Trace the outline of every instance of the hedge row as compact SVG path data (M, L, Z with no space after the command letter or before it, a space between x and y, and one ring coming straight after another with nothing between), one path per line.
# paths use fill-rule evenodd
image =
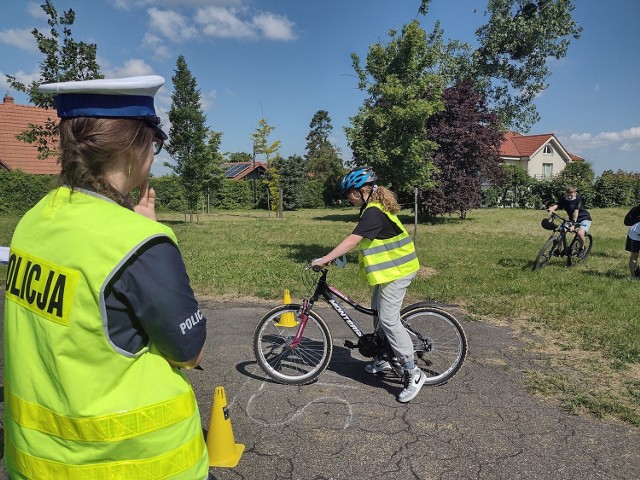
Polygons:
M40 200L56 183L56 176L27 174L21 171L12 171L0 170L0 214L22 215ZM266 208L265 192L261 182L256 182L257 191L254 199L253 182L223 179L220 187L210 194L208 200L210 209L231 209ZM183 187L178 177L171 175L159 177L154 177L149 180L156 193L156 211L169 211L184 212L186 207ZM311 181L306 183L303 193L302 207L307 208L313 208L325 206L322 197L322 186L315 182ZM206 211L207 205L207 196L201 195L201 211ZM133 192L134 200L137 195Z

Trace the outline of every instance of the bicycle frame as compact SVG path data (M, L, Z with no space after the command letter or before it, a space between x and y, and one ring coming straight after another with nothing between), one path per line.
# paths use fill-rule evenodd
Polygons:
M553 238L559 232L559 238L562 243L562 250L558 252L559 256L564 256L567 254L567 250L570 244L570 242L567 237L567 233L572 233L577 236L577 230L570 231L570 226L567 226L570 222L554 212L552 214L552 218L558 218L561 222L551 234L549 238Z
M307 313L313 306L316 301L321 298L332 307L332 308L349 327L358 338L364 337L364 334L353 318L343 309L339 301L336 300L336 297L354 308L358 311L369 316L375 317L378 314L376 310L362 306L334 287L327 283L326 278L329 269L323 268L320 278L318 280L314 293L310 298L303 301L301 309L299 313L300 323L298 330L294 338L290 343L290 347L295 348L300 343L308 317Z

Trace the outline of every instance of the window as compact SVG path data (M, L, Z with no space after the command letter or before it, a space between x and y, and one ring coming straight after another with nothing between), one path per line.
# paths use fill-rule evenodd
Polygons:
M543 175L545 178L549 178L553 176L553 164L551 163L543 163Z
M554 154L553 153L553 147L552 149L551 145L545 145L544 149L543 150L543 154L550 155Z

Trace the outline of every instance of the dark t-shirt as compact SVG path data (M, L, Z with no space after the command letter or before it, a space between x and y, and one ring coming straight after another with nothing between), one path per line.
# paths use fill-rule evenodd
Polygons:
M578 223L584 220L592 220L588 211L584 207L583 201L581 196L577 195L575 199L571 200L567 200L565 197L561 197L558 201L558 207L564 210L568 216L570 221L573 221L573 212L577 209L579 210L577 220Z
M200 311L189 282L188 276L180 253L177 247L167 239L152 241L143 246L117 273L106 289L105 296L107 315L107 328L110 339L119 348L133 354L152 342L164 356L178 362L190 360L198 355L206 339L206 319Z
M364 211L358 223L352 233L371 240L378 239L382 240L394 237L401 233L401 231L394 222L391 221L388 216L379 209L380 208L372 207L364 210Z

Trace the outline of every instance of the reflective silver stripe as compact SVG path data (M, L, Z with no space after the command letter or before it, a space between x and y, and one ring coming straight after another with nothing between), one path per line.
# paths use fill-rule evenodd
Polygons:
M402 257L384 262L378 264L366 266L365 270L367 274L374 272L383 270L408 263L413 260L417 258L417 253L414 251Z
M411 243L411 237L407 236L399 240L393 242L387 243L374 247L369 248L362 251L363 256L372 255L399 248Z

